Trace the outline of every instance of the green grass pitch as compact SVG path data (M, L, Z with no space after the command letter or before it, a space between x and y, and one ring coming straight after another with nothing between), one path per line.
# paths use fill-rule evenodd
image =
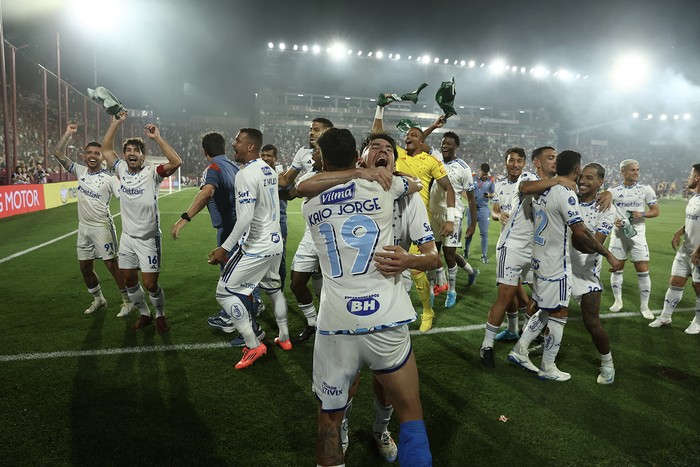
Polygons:
M316 401L311 391L312 346L309 341L286 353L271 344L277 330L269 305L260 322L268 333L269 353L248 370L236 371L232 368L241 352L224 344L232 337L210 329L205 318L218 310L214 294L219 269L206 263L206 255L216 245L207 213L199 214L174 242L169 235L170 227L189 205L196 192L190 189L161 198L163 261L161 277L171 331L162 337L152 327L136 332L131 329L135 316L116 318L121 300L111 277L102 263L96 266L109 307L88 317L82 313L92 300L84 286L76 263L74 234L14 258L9 256L73 232L77 227L76 205L0 220L0 465L177 465L294 466L315 465ZM412 336L419 368L426 423L436 466L547 465L700 465L698 402L700 337L682 333L693 315L695 296L689 285L670 328L650 329L640 314L603 320L611 339L617 374L613 386L597 385L598 357L573 303L558 363L573 378L567 383L542 382L505 362L510 344L497 344L497 369L482 368L478 356L486 313L496 294L494 248L499 226L491 223L490 264L471 263L482 270L475 286L466 289L466 275L460 270L457 306L445 311L441 295L436 302L435 333ZM684 200L661 200L661 217L647 221L651 253L652 309L661 309L672 261L671 234L684 222ZM383 465L374 448L371 436L373 408L369 373L365 370L350 422L350 446L345 460L349 466ZM289 204L288 266L303 231L298 201ZM625 269L624 311L637 311L639 303L636 276L631 264ZM291 333L298 333L305 322L287 285ZM613 300L608 289L603 296L604 316ZM393 419L389 429L396 434L399 424ZM17 359L22 354L35 355L33 359ZM607 289L610 274L604 273L604 283Z

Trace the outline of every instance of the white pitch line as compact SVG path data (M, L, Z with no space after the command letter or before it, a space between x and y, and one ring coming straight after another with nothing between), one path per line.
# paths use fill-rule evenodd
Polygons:
M8 355L0 355L0 362L8 362L50 359L116 355L175 351L186 350L201 350L227 348L231 346L226 341L217 343L184 344L172 345L148 346L74 351L62 351ZM441 328L434 328L427 332L415 330L410 331L410 335L415 336L432 335L446 333L473 331L484 329L484 324L457 326ZM600 315L603 319L634 317L641 316L636 312L623 312L619 313ZM675 312L691 311L695 308L675 309ZM580 321L581 317L573 317L571 321ZM651 310L657 315L662 310Z

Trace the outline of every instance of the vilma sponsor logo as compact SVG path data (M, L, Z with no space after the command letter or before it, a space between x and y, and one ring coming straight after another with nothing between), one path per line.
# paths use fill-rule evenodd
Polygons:
M349 186L325 192L321 194L321 204L325 205L330 204L335 204L344 202L354 198L355 194L355 183L351 183Z

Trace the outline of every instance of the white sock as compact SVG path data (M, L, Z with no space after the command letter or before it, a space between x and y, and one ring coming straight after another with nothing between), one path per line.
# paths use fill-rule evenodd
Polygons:
M517 333L518 329L519 319L519 312L517 311L515 312L507 312L507 329L512 332Z
M542 358L542 367L545 368L545 365L553 364L560 349L563 336L564 327L567 321L567 318L550 317L550 315L547 326L550 332L545 337L543 348L544 348Z
M614 367L613 362L612 355L610 351L609 353L605 354L600 354L601 362L601 366Z
M235 326L244 338L246 346L250 349L259 347L260 343L253 329L252 322L252 318L248 309L239 297L234 294L229 294L225 295L217 293L217 300L220 305L227 315L233 319Z
M650 277L649 272L644 272L642 273L637 273L638 279L638 283L640 294L640 308L643 309L648 308L649 301L651 290L651 281Z
M442 287L446 282L446 278L444 269L442 266L435 270L436 276L436 282L438 286Z
M430 286L430 290L431 290L437 285L436 280L436 270L432 270L426 271L426 274L429 281Z
M465 265L461 268L464 270L469 274L473 274L474 271L473 268L469 263L469 262L465 260Z
M522 355L526 355L528 352L528 348L531 343L547 325L549 318L549 312L542 310L538 310L529 320L523 331L522 335L515 345L513 350Z
M102 293L101 286L99 283L96 287L92 288L88 288L88 292L92 295L95 300L104 300L104 297Z
M343 422L342 423L346 424L347 427L349 423L349 417L352 410L352 405L353 399L351 398L348 402L345 409L344 414ZM348 440L348 436L349 428L348 431L345 431L341 430L341 443L346 443Z
M451 268L448 268L448 291L451 292L455 292L456 286L456 281L458 268L455 264L455 266Z
M694 318L697 323L700 323L700 297L697 297L696 299L695 310L695 318Z
M660 317L671 318L672 315L677 305L681 301L683 294L683 288L681 287L670 286L667 290L664 298L663 309Z
M164 290L159 286L155 293L149 292L149 298L151 303L156 311L156 317L164 316Z
M495 341L495 337L498 331L499 327L491 324L487 322L485 332L484 339L482 343L481 348L493 347Z
M128 292L126 287L124 288L119 290L122 297L123 303L126 305L131 305L131 302L129 298Z
M138 309L141 315L150 316L150 311L145 301L145 294L139 283L135 287L127 288L127 292L131 303Z
M300 309L306 318L308 326L316 326L317 311L313 302L309 304L299 304Z
M615 302L622 302L622 294L623 276L622 272L613 272L611 276L610 282Z
M272 304L273 310L279 330L279 338L281 341L285 341L289 339L288 323L288 316L287 303L283 293L279 288L271 292L267 292Z
M374 400L375 416L375 420L373 428L375 435L384 433L387 429L391 416L393 412L393 407L394 406L390 405L386 407L382 406L379 402L375 396Z

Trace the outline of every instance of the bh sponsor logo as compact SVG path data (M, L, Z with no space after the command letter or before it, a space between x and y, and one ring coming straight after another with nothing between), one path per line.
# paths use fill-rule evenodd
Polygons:
M358 316L367 316L372 314L378 311L380 307L379 301L373 296L363 297L350 298L347 303L347 310L352 314Z

